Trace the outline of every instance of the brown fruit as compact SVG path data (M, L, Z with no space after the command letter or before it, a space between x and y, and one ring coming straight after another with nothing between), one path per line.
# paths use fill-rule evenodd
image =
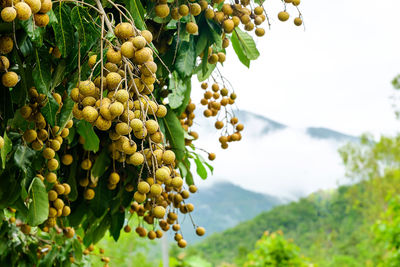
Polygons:
M0 53L5 54L7 54L11 52L13 48L13 41L11 37L7 36L4 36L0 37Z
M215 160L216 156L216 154L214 153L209 153L208 158L208 159L212 161Z

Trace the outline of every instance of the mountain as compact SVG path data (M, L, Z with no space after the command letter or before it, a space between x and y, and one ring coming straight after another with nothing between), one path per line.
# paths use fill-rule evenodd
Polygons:
M348 142L357 142L358 138L331 129L315 127L296 128L274 120L261 114L257 114L247 111L234 111L234 116L239 117L239 122L244 124L241 141L230 143L228 150L221 149L218 140L221 133L215 130L214 125L216 118L205 118L202 114L202 108L198 108L192 130L199 132L199 139L194 142L195 146L216 153L217 159L211 163L214 167L214 173L205 182L197 178L196 183L200 185L205 184L209 185L215 182L227 180L247 190L296 200L318 190L334 188L346 182L345 173L338 149Z
M265 231L273 231L282 230L286 238L291 239L301 248L301 253L318 266L378 266L372 262L376 260L375 256L382 252L383 246L377 246L373 237L372 226L382 210L380 201L373 201L365 197L366 190L376 190L376 183L388 184L389 181L375 180L349 186L341 186L337 190L321 191L312 194L295 202L275 207L269 211L260 214L254 218L222 232L213 234L201 242L191 246L187 251L187 255L198 255L211 262L216 266L223 262L236 264L241 267L246 254L252 250L256 241L262 236ZM393 187L398 185L392 183Z
M239 223L250 219L262 212L269 210L278 204L282 204L284 200L277 197L258 193L247 190L228 182L217 182L210 186L204 187L200 187L198 193L191 195L189 202L194 204L196 210L191 214L196 225L202 226L206 228L206 237L215 232L219 232L231 227L235 226ZM186 240L192 243L199 240L203 240L204 237L198 238L193 231L193 226L190 219L186 217L182 223L183 231Z

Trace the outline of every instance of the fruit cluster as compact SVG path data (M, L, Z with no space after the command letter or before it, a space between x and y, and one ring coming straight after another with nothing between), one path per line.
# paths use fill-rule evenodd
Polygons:
M34 22L36 26L40 27L44 27L48 25L50 20L49 16L47 13L52 10L52 0L29 0L21 1L9 0L5 0L0 3L3 8L1 11L1 17L4 22L12 22L16 19L23 21L30 19L33 13Z

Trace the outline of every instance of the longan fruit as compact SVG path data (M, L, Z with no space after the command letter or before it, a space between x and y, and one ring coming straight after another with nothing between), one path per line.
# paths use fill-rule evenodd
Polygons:
M224 38L222 43L222 47L225 48L229 47L230 42L229 39L225 38Z
M256 36L260 37L264 36L265 32L266 31L262 28L256 28L255 32Z
M36 131L32 129L29 129L25 131L23 135L23 140L24 138L25 142L30 143L36 139L37 137L37 133Z
M105 131L111 128L112 124L112 122L111 121L106 119L101 116L98 116L97 120L95 122L95 126L100 130Z
M128 58L130 59L134 57L135 52L135 48L132 42L128 41L125 41L121 46L121 52L123 56Z
M58 195L60 195L64 194L65 190L64 186L60 184L57 184L53 186L53 190L54 190L56 191Z
M89 188L85 190L84 194L84 198L87 200L92 200L95 196L95 191L93 189Z
M248 31L252 31L254 28L254 24L251 22L249 22L249 23L245 25L245 30Z
M296 6L300 5L300 2L302 1L298 0L293 0L292 3L295 7Z
M153 36L151 32L147 30L142 30L140 34L144 37L147 43L151 43L153 39Z
M208 159L212 161L215 160L216 156L216 154L214 153L209 153L208 158Z
M158 170L157 168L156 175L156 179L160 181L164 181L168 178L170 177L170 176L167 170L163 169L164 168L159 168Z
M107 74L106 79L108 89L109 89L113 90L117 88L120 83L122 79L121 75L119 73L115 72L111 72Z
M222 23L225 17L225 14L222 12L217 11L216 13L215 11L215 15L214 20L218 22L218 23Z
M183 179L182 178L177 176L178 177L175 177L173 178L171 183L174 188L178 188L182 187L183 183Z
M284 11L282 11L278 13L278 18L280 21L284 21L283 22L288 20L290 16L288 12Z
M176 7L172 9L170 13L172 18L172 19L177 20L178 20L182 17L181 16L179 13L179 9Z
M54 190L49 190L48 195L49 202L50 201L55 201L57 199L58 195L56 191Z
M75 232L74 228L70 227L67 227L63 230L64 234L64 235L66 238L70 238L74 237L75 233Z
M9 88L13 87L18 83L19 79L18 75L14 72L12 71L11 71L4 73L2 76L2 83L5 87L9 87Z
M150 194L153 196L157 196L161 195L162 191L162 188L160 184L152 184L150 188Z
M4 71L8 70L8 69L10 65L10 63L7 57L3 56L0 56L0 71Z
M44 149L42 153L42 154L44 158L49 160L55 157L55 151L51 148L48 147Z
M92 166L92 164L91 160L87 158L88 159L84 159L81 163L81 168L84 170L90 170Z
M62 210L62 216L66 216L70 215L71 212L71 208L68 206L64 206Z
M58 198L57 199L53 201L53 204L54 208L58 209L56 210L61 210L64 206L64 201L62 199Z
M144 156L140 153L139 152L135 152L135 153L131 155L129 159L131 164L135 165L136 166L143 164L144 160Z
M17 17L18 19L23 21L28 20L31 16L32 15L32 11L30 7L27 3L23 2L19 2L14 6L17 12Z
M157 233L153 230L152 230L148 232L148 235L147 235L150 240L154 240L157 236Z
M10 22L14 21L17 15L17 12L15 8L13 7L4 7L1 12L1 16L2 20L6 22Z
M39 12L41 8L41 1L39 0L24 0L24 2L28 4L33 14L35 14Z
M50 171L52 171L56 170L59 166L59 165L58 161L54 158L53 158L49 160L48 159L47 166Z
M140 227L137 227L135 231L137 232L140 237L145 237L147 234L147 232L145 228L138 226Z
M203 236L204 235L206 231L205 232L205 228L201 227L197 227L196 230L196 234L199 236Z
M181 248L185 248L187 246L187 242L183 239L182 239L178 241L178 246Z
M62 185L64 188L64 195L68 195L71 191L71 188L69 184L65 183L62 184Z
M145 123L145 127L146 127L149 134L153 134L157 132L159 128L159 123L158 125L157 121L153 120L147 120Z
M303 22L301 18L300 17L296 17L294 20L294 24L297 26L301 26Z
M199 1L199 5L200 5L202 11L206 10L208 6L208 2L204 0L200 0L202 1Z
M146 76L151 76L156 73L157 69L157 64L152 61L148 61L150 62L146 62L142 65L141 70L142 74L144 74Z
M98 117L98 112L94 107L90 106L86 106L82 111L83 117L87 122L95 122Z
M109 177L108 182L111 184L118 184L119 180L120 182L120 177L118 173L114 172L112 172Z
M166 150L163 154L162 159L165 164L171 164L175 162L175 153L171 150Z
M73 156L70 154L65 154L64 156L63 154L61 161L64 165L68 166L72 164L73 160Z
M51 183L55 183L57 180L57 175L55 173L51 172L50 172L46 174L45 178L47 182Z
M133 40L131 41L136 49L138 50L144 48L146 45L146 39L142 36L137 36L131 39Z
M115 34L116 34L118 38L122 39L126 39L133 36L134 35L134 31L133 26L129 23L125 22L121 22L123 23L118 24L118 31L116 28Z
M82 81L80 82L78 87L79 89L79 93L83 95L84 96L91 96L95 95L95 86L93 82L89 80L85 80L87 81Z
M147 198L146 194L143 194L137 191L137 192L134 193L134 200L138 202L139 203L140 203L144 202Z
M180 5L178 10L180 15L183 17L187 16L189 13L189 7L187 5L183 4L181 5Z
M115 102L110 105L109 110L112 116L115 117L119 116L123 113L124 109L124 107L122 103L118 102Z
M135 52L134 60L139 64L142 64L150 60L152 56L151 51L151 50L145 47L140 49Z
M47 14L43 14L37 13L39 14L34 14L34 21L36 26L40 27L44 27L48 25L49 23L50 18L49 17Z
M156 206L153 210L153 212L152 212L155 217L159 219L164 217L166 212L165 208L161 206Z
M30 226L26 224L22 224L20 227L21 231L25 234L29 234L31 231L31 226Z
M155 6L155 13L157 17L163 18L167 17L170 13L170 9L168 5L166 4L160 4Z
M250 16L246 14L247 15L243 15L240 17L241 23L246 25L247 24L251 21Z
M124 232L128 233L131 232L131 227L128 225L127 224L124 228Z
M208 63L211 64L216 64L218 62L218 58L219 59L217 54L211 54L208 59Z
M216 121L215 124L215 128L218 129L222 129L224 125L225 124L221 121Z
M192 194L193 193L197 192L197 187L195 185L191 185L189 186L189 190Z
M182 238L183 238L181 234L177 233L174 235L175 242L176 241L180 242L178 241L182 240Z
M214 18L215 17L215 13L213 9L211 8L207 8L205 11L205 15L206 19L209 19L210 20Z
M167 108L163 105L159 105L157 110L156 112L156 116L160 118L165 117L167 113Z
M109 47L109 48L106 54L107 58L108 61L112 63L117 64L122 60L122 56L121 51L118 51L113 48L114 47Z
M41 3L41 7L39 12L43 14L47 13L48 12L52 9L52 1L50 0L42 0Z

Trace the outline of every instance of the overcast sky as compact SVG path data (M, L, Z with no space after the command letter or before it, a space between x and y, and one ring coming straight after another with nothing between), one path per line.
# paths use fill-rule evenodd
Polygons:
M238 94L237 104L239 108L262 114L265 116L295 127L316 126L326 127L355 135L367 132L376 134L396 132L400 125L395 119L389 97L394 93L390 82L400 71L400 0L339 0L335 1L321 0L303 0L300 7L304 17L306 29L294 26L293 20L297 12L291 5L288 10L292 17L286 22L280 22L275 15L284 8L280 0L270 0L265 2L265 8L271 17L272 27L263 38L257 38L257 46L261 54L258 60L252 62L249 70L241 64L232 50L228 51L226 64L222 70L224 75L232 82ZM202 90L196 90L199 95Z

